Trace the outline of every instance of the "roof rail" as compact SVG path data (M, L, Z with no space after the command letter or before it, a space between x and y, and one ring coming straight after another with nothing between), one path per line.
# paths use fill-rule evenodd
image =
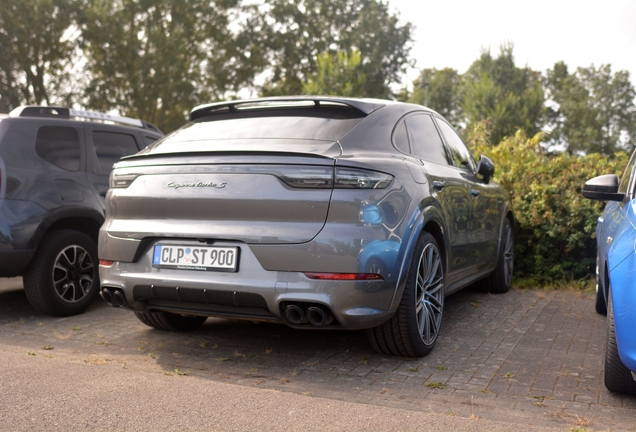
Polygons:
M154 125L140 120L128 117L112 115L95 111L85 110L77 110L63 107L29 106L22 106L15 109L8 114L12 117L43 117L65 119L69 119L73 117L95 120L109 121L122 124L159 131Z
M189 116L190 121L206 116L218 113L229 112L235 112L243 106L244 109L253 108L283 107L290 104L306 102L313 103L316 107L332 105L334 104L347 106L358 110L367 115L380 108L385 105L382 100L369 100L349 98L318 96L285 96L281 97L272 97L242 100L234 100L207 104L198 106L192 109Z

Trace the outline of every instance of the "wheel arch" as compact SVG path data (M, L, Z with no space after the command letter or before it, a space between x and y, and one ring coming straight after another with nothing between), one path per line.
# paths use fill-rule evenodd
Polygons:
M396 311L402 297L408 275L408 271L414 254L416 244L422 233L426 232L432 235L436 241L442 255L442 261L444 265L444 274L447 274L448 264L448 254L447 252L449 248L448 239L445 234L447 230L440 210L433 206L429 206L414 216L410 225L412 228L410 234L405 242L405 252L403 256L396 290L389 309L392 313Z
M33 249L37 249L44 236L51 232L63 229L72 229L88 235L97 245L99 230L105 219L102 214L93 209L78 207L76 208L64 208L51 212L49 217L42 221L35 234L29 242L29 247Z

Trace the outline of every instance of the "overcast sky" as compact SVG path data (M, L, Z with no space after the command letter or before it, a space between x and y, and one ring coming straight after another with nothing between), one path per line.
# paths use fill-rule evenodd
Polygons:
M578 0L535 0L531 1L501 0L387 0L391 11L399 11L402 20L412 22L416 27L414 35L415 42L411 54L416 61L416 69L409 71L407 79L409 83L418 76L419 69L452 67L462 73L478 58L483 48L490 48L493 55L497 56L501 42L511 41L514 45L514 55L517 66L526 66L542 72L553 66L555 62L563 60L571 71L580 66L611 64L613 72L620 70L629 70L632 83L636 83L636 0L606 0L600 1Z

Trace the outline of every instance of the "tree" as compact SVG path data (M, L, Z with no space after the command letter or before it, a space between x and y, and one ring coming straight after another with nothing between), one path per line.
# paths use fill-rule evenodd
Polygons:
M540 130L544 107L544 96L540 74L528 68L519 68L515 66L512 45L502 45L498 58L493 58L489 51L483 52L478 60L474 62L463 76L462 90L463 94L462 108L470 124L485 120L488 120L491 133L490 140L495 144L500 142L504 137L514 135L519 128L532 136Z
M0 0L0 112L6 112L22 104L66 104L72 91L69 70L76 44L70 38L70 29L74 22L81 3L75 0Z
M298 94L302 93L302 83L318 71L319 65L316 60L319 54L327 52L335 57L337 52L359 51L361 57L360 70L367 76L363 92L370 97L389 97L391 93L390 85L398 81L410 63L409 55L413 29L410 23L400 24L398 15L390 15L387 4L380 0L266 0L262 14L263 28L268 28L266 39L270 50L270 76L262 89L263 95Z
M92 77L86 91L86 103L89 107L102 110L117 109L126 115L142 118L153 123L168 132L184 124L187 113L193 106L225 97L225 93L249 82L259 65L260 48L249 51L254 47L240 31L233 33L229 28L233 13L239 12L237 0L191 0L186 2L179 0L91 0L82 20L82 36L83 48L88 58L88 69Z
M335 57L327 52L318 55L317 61L318 65L317 72L312 75L309 81L302 84L303 94L318 95L330 95L356 97L365 97L366 74L361 70L361 54L357 51L352 51L350 56L343 52L338 52Z
M423 69L418 78L413 83L414 88L412 95L408 98L408 102L424 105L436 111L443 116L457 128L461 125L463 118L463 113L461 107L461 98L460 87L461 77L456 70L449 68L439 69L432 69Z
M602 65L597 69L593 65L587 68L579 68L571 75L563 62L557 62L553 68L546 73L546 87L549 98L554 104L548 112L548 121L551 128L550 139L551 144L562 146L571 154L577 152L611 154L621 148L632 152L636 145L636 107L634 103L636 92L630 81L628 72L622 71L612 74L610 65Z

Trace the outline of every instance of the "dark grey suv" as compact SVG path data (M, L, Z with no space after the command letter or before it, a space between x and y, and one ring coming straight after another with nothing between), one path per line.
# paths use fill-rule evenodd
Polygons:
M298 329L367 329L372 346L383 353L409 356L423 356L433 348L440 331L445 296L481 279L494 292L508 291L513 268L513 217L507 193L491 180L495 166L484 156L477 163L455 131L441 116L425 107L388 101L319 97L289 97L217 103L193 109L190 123L141 152L118 162L113 170L99 245L101 294L111 304L132 309L143 323L160 329L183 330L200 326L208 315L283 322Z
M66 108L28 106L19 108L6 115L0 116L0 278L23 275L26 295L33 306L42 313L61 316L80 313L88 307L98 291L97 242L99 228L104 220L104 197L108 188L108 180L112 165L123 156L134 154L164 135L157 128L139 120L88 111L79 111Z

